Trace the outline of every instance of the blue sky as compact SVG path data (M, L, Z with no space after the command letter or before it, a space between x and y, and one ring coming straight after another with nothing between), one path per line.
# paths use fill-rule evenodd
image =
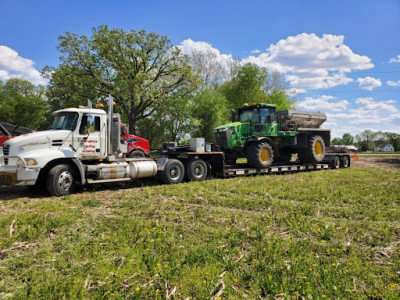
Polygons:
M58 37L66 32L90 35L91 28L104 24L119 28L151 31L168 36L174 45L179 45L185 53L190 54L192 50L203 51L207 50L214 51L221 62L234 58L245 62L249 61L282 72L298 94L297 109L325 111L329 116L325 128L332 128L333 136L340 136L345 132L356 134L365 129L389 131L400 133L400 0L326 1L235 1L124 1L120 0L110 1L12 1L0 0L0 80L18 76L36 83L44 83L37 71L46 65L59 65Z

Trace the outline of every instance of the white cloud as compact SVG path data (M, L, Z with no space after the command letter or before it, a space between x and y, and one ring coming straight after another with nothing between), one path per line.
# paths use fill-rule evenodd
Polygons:
M261 52L261 50L257 49L253 50L252 49L251 54L257 54Z
M359 87L362 89L366 90L371 91L376 87L378 87L382 85L382 83L380 79L375 78L367 76L368 77L363 78L359 78L358 77L357 82L359 82Z
M400 86L400 80L396 81L388 81L385 83L389 86L391 86L395 87Z
M343 100L336 102L329 101L335 99L335 97L326 95L323 95L318 98L306 97L306 100L301 102L296 103L296 108L303 110L313 111L332 112L344 111L348 107L349 103L347 100Z
M24 58L18 55L16 51L6 46L0 45L0 80L7 80L13 78L22 78L29 81L35 85L40 84L46 84L47 80L40 76L40 72L33 67L34 63L32 60Z
M340 136L340 133L349 132L354 135L363 131L363 130L370 129L378 131L400 132L400 128L398 124L400 124L400 110L394 105L398 102L394 100L380 101L376 101L371 97L366 98L359 98L355 100L356 107L345 112L331 113L327 113L328 121L336 125L332 127L333 131L333 136Z
M398 56L394 58L390 58L389 63L400 63L400 55L396 55Z
M309 34L303 33L296 36L291 36L276 43L271 45L266 51L257 56L251 56L243 60L245 62L251 62L269 69L274 69L286 74L286 77L294 87L306 89L330 88L339 85L344 85L354 80L345 75L353 70L360 70L369 69L374 66L369 57L360 55L353 52L348 46L344 44L344 36L338 35L324 34L321 38L314 34Z
M231 54L222 54L219 50L215 48L210 44L206 42L200 41L201 42L196 42L190 39L185 39L187 40L182 41L177 47L181 49L182 53L191 56L195 50L196 51L201 53L205 53L211 52L214 56L217 62L221 64L226 68L228 69L229 65L229 63L234 60L233 59Z
M290 96L295 96L306 93L308 92L304 89L291 88L291 89L286 90L286 94Z

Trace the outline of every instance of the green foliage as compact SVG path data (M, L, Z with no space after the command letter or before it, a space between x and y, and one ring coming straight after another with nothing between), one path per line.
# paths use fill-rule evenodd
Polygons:
M331 142L331 144L336 145L354 145L354 138L350 133L347 133L343 134L342 138L334 138Z
M227 101L223 94L216 90L206 89L199 93L194 99L194 103L193 114L194 118L198 119L199 121L198 129L194 132L193 137L204 137L206 141L211 142L215 141L214 132L214 128L229 121L229 112L227 108Z
M274 81L268 80L269 74L267 70L254 64L248 63L239 68L236 76L232 80L225 83L221 88L222 91L228 101L230 109L236 109L243 106L246 103L254 103L252 102L260 103L277 104L277 110L285 110L291 108L293 104L293 100L290 100L283 90L279 89L279 85L267 87ZM271 91L268 95L264 90Z
M161 142L166 141L172 141L181 142L187 138L194 131L197 126L198 121L194 118L191 113L193 109L193 100L194 96L190 94L175 93L165 99L165 105L163 109L158 110L151 116L138 122L138 134L143 137L149 139L152 147L155 148L160 146Z
M50 80L50 90L49 97L54 97L53 102L61 102L61 107L67 104L62 102L80 102L89 96L93 101L109 94L113 96L117 104L128 119L131 133L135 132L138 121L150 116L157 111L161 111L165 109L168 97L177 92L187 92L195 89L199 79L191 74L191 69L187 62L187 58L180 54L180 50L172 45L168 39L155 33L147 33L143 30L126 32L121 29L110 29L106 26L101 26L94 28L91 37L81 36L67 32L65 36L61 36L58 50L63 54L61 58L62 64L57 68L46 67L43 71ZM72 95L71 101L64 95Z
M43 87L36 87L26 80L14 78L7 81L4 85L0 85L0 120L19 126L37 129L45 125L45 118L47 110L46 107L46 103L41 97L43 91Z
M272 298L303 299L398 299L400 295L398 272L400 261L400 245L398 188L400 184L399 170L367 169L352 168L271 176L257 176L170 185L153 185L142 187L143 180L130 185L102 187L62 198L35 196L24 190L0 193L2 208L0 215L0 268L1 272L0 297L56 299L65 298L104 299L161 299L174 292L174 298L209 299L221 290L220 278L224 281L223 299L239 299L245 295L249 299Z
M223 93L228 101L230 109L235 109L242 106L246 103L258 102L259 103L268 103L268 96L261 89L264 83L267 76L267 72L265 68L261 68L254 64L248 63L239 68L237 75L230 81L225 83L221 88Z

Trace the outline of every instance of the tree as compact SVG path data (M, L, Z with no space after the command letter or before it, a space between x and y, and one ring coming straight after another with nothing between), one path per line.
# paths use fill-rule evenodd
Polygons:
M353 136L349 133L344 133L342 139L343 145L352 145L354 144L354 140Z
M277 110L283 110L291 108L293 101L288 98L284 90L280 90L276 87L267 88L268 82L268 72L266 69L250 63L247 63L239 68L236 76L230 81L225 83L222 87L222 91L229 103L229 108L234 109L243 106L244 103L254 103L252 102L264 103L277 104ZM271 92L270 96L264 91L267 90Z
M206 89L197 95L194 100L193 117L197 119L199 123L197 129L194 133L194 136L200 137L204 137L206 141L211 142L215 140L214 133L214 128L228 122L229 118L229 111L227 108L227 101L223 94L216 90L210 89Z
M376 135L372 130L364 130L364 131L355 137L358 145L361 150L364 151L372 150L375 148L374 139Z
M129 131L135 134L137 122L165 108L166 98L178 91L182 93L196 89L198 82L197 78L193 76L186 57L181 54L179 49L173 46L167 37L152 33L147 33L143 30L126 32L121 29L110 29L106 26L101 26L97 28L93 28L91 37L81 36L67 32L65 36L60 36L58 50L62 53L61 64L58 68L47 67L42 71L50 80L50 95L57 95L60 100L66 100L62 94L70 94L74 96L74 101L81 101L87 97L95 100L111 94L129 121Z
M388 144L389 142L392 146L393 145L395 151L400 151L400 135L395 133L387 132L385 134L387 138Z
M46 106L46 102L39 96L44 87L36 87L28 81L22 79L14 78L7 81L5 85L0 85L0 119L5 122L11 123L19 127L21 126L37 129L44 125L45 121L45 116L47 111Z
M333 140L332 138L331 144L334 145L343 145L343 140L340 138L334 138Z

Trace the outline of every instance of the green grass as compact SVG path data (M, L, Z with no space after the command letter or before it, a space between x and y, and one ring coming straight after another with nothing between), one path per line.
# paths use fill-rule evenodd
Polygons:
M217 294L223 299L249 298L324 299L400 299L399 275L400 265L400 171L376 169L341 169L291 174L221 179L174 185L104 187L61 198L33 196L26 191L11 199L1 195L0 218L0 298L41 298L164 299L172 292L175 298L209 299ZM10 227L14 220L13 232L10 238Z

